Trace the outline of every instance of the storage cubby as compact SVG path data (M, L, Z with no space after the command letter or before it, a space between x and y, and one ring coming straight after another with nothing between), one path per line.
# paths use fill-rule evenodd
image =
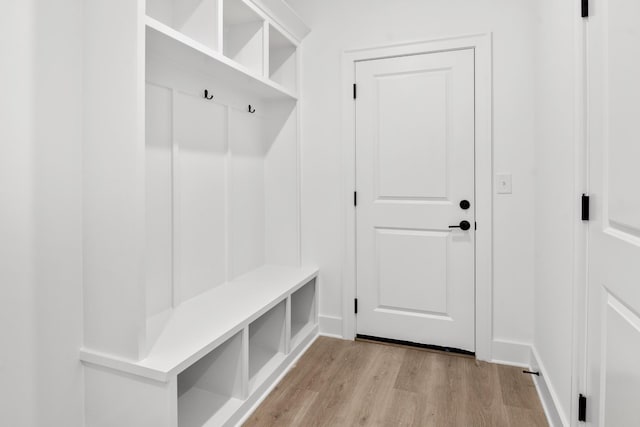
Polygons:
M273 81L281 85L288 90L294 93L297 91L297 47L293 42L272 25L269 25L269 78Z
M283 301L254 321L249 326L249 389L252 391L265 381L275 370L284 357L285 349L285 323L286 303Z
M303 286L291 295L291 338L292 346L295 346L303 337L307 335L309 330L315 326L315 307L316 285L314 279Z
M178 427L198 427L206 425L220 425L242 405L242 331L231 338L179 374L177 382L178 396Z
M225 0L223 10L223 47L224 55L247 68L251 71L261 76L264 72L264 19L255 11L242 0Z
M221 9L219 0L147 0L147 8L146 12L148 16L161 22L213 50L220 51L220 45L222 37L221 18Z
M220 75L211 76L167 59L155 49L146 58L146 215L147 237L146 278L147 328L145 349L150 350L175 315L175 309L193 298L197 298L246 274L268 265L296 267L299 263L297 102L283 94L279 99L265 98L242 87L233 89ZM204 87L215 98L204 99ZM247 112L249 102L256 113Z
M109 419L109 425L173 427L237 425L319 333L316 317L307 318L309 290L295 294L295 347L291 347L289 333L292 293L314 280L318 273L314 266L301 266L300 241L300 160L296 78L289 68L295 61L295 53L286 53L289 34L297 46L309 29L285 8L261 9L262 2L247 0L149 0L88 2L84 13L91 24L86 29L86 51L97 52L86 65L86 130L83 178L86 188L83 214L85 219L84 342L80 352L85 370L87 405L86 425L98 425ZM115 402L103 399L105 390L119 397ZM272 68L267 67L270 48L274 57ZM268 43L270 27L274 38Z

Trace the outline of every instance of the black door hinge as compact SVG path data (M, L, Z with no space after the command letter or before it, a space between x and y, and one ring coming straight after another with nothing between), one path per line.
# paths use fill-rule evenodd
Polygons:
M581 0L581 17L583 17L584 18L589 17L589 0Z
M586 416L587 400L586 396L585 396L581 394L579 395L578 410L578 421L582 422L586 422Z
M354 313L357 314L358 312L358 300L356 297L354 300Z
M581 219L584 221L589 221L590 219L590 198L587 194L583 194L581 200Z
M357 192L354 191L353 195L354 195L353 201L354 205L354 207L357 206Z
M356 99L357 97L357 86L354 82L353 87L353 99Z

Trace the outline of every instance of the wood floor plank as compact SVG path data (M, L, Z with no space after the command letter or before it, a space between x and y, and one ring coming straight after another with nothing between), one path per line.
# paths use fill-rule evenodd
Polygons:
M496 365L483 362L473 361L465 365L465 371L463 376L465 380L464 395L468 405L466 413L469 420L474 426L494 426L499 427L508 425L508 418L504 406L499 378Z
M356 389L350 399L350 405L345 408L345 413L340 417L345 421L345 425L353 426L380 425L384 422L385 416L384 409L390 399L394 384L398 375L403 357L402 350L378 345L369 347L374 354L365 372L370 372L370 375L364 375L359 379Z
M413 349L406 349L394 387L397 389L417 393L425 393L427 389L427 385L429 378L424 372L428 372L428 366L434 356L430 353L425 352Z
M260 411L256 411L245 424L260 427L268 427L286 425L300 425L301 420L305 417L307 410L313 405L317 398L318 393L313 391L297 389L286 389L283 393L279 393L274 399L270 399L261 406Z
M527 409L516 407L507 406L505 409L508 415L508 426L529 427L547 427L548 424L544 415L532 409Z
M340 360L344 358L350 347L340 340L323 337L319 337L316 341L305 354L303 360L300 360L287 376L289 386L297 388L319 392L326 388L326 384L329 379L333 377L341 365Z
M384 408L384 417L382 425L389 426L415 427L430 426L430 424L423 419L422 415L425 409L426 401L423 394L421 394L401 389L394 388L390 393L388 401Z
M371 426L456 427L547 426L546 419L530 376L521 373L521 369L475 361L475 359L409 348L320 337L248 420L244 426Z
M535 387L529 375L523 374L521 368L506 366L501 366L498 371L502 392L503 401L506 405L526 409L534 409L537 402L538 404L537 394Z
M370 362L374 352L354 342L345 343L346 352L334 362L338 364L338 369L333 371L332 375L327 378L326 385L319 392L316 405L309 409L303 421L308 426L333 426L344 425L341 416L343 407L349 406L353 394L363 373Z

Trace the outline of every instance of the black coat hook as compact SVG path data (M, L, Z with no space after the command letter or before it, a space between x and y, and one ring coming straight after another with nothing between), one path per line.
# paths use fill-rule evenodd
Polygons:
M205 88L204 93L204 98L208 100L212 100L214 98L213 95L209 95L208 89L207 91Z
M256 112L255 108L251 108L253 107L250 105L248 107L248 112L252 114Z

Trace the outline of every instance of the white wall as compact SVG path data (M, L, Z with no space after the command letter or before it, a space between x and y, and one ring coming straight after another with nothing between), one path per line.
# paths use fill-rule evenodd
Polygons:
M0 426L82 426L82 380L78 352L81 342L81 215L80 206L81 101L82 1L12 0L4 4L0 20L0 79L3 95L0 100L0 263L1 302L0 319L1 350L0 355Z
M0 425L30 426L35 424L35 406L36 372L32 369L35 364L35 333L34 274L35 251L33 239L34 218L32 206L34 176L32 131L34 110L32 80L34 70L33 57L33 1L13 0L5 7L0 15L0 81L2 96L0 101L0 299L2 306L0 313L0 379L0 402Z
M343 189L340 98L351 94L341 90L341 52L347 49L465 34L493 32L494 100L494 171L513 173L513 195L494 195L494 336L497 341L508 341L499 349L511 350L511 342L530 344L533 337L533 123L533 19L531 14L534 3L527 0L452 0L448 1L418 0L385 1L381 0L289 0L291 5L313 30L303 43L302 120L303 192L303 258L319 264L321 297L320 310L325 331L340 333L339 322L342 315L341 280L343 256L345 211ZM528 348L515 345L520 354L528 354ZM509 354L497 354L497 358L509 358Z
M340 54L345 49L452 35L493 31L494 37L494 171L514 173L514 195L494 195L494 335L497 340L533 343L562 416L568 417L571 399L571 313L572 249L573 156L573 5L571 1L455 0L444 2L417 0L386 1L380 0L289 0L313 30L304 44L303 65L303 248L305 260L317 262L321 269L321 313L325 319L336 318L335 326L342 315L341 286L344 234L340 126L340 89ZM81 120L81 0L10 0L0 15L0 80L3 95L0 99L0 291L0 336L2 340L0 356L0 424L13 426L82 425L81 371L77 356L81 341L81 213L80 186ZM533 176L534 159L536 167L535 186Z
M578 212L573 212L579 196L574 186L575 160L574 121L576 42L574 32L575 22L579 20L575 2L570 0L538 0L536 17L535 82L535 231L535 325L534 346L542 372L562 420L569 420L571 404L572 352L572 295L574 260L574 223Z

